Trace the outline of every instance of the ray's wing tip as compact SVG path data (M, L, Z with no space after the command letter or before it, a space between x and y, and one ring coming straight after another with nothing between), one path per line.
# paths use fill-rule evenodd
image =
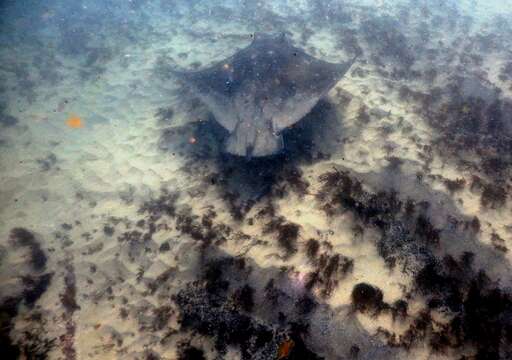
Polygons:
M339 63L338 65L339 73L340 78L344 76L351 68L357 61L357 60L361 55L362 54L357 54L349 60L343 63Z

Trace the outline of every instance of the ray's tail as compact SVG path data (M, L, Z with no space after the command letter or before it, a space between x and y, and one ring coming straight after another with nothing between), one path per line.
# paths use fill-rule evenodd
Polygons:
M238 123L236 128L226 141L225 147L225 151L233 155L249 157L259 157L273 155L279 153L284 147L282 135L274 133L270 126L264 127L255 127L252 123L242 121Z

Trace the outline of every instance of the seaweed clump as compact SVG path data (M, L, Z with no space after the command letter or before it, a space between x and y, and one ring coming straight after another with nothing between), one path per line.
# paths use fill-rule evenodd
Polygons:
M287 189L294 191L299 197L303 197L307 193L309 185L307 181L303 179L303 175L302 171L298 168L293 166L285 166L278 174L276 180L277 184L274 185L273 192L277 197L283 198L287 193Z
M18 359L22 358L33 359L48 359L50 352L54 349L56 340L55 338L46 338L47 331L45 328L45 323L40 312L33 313L28 319L31 325L29 329L20 336L14 344L8 333L15 327L12 320L18 314L17 303L17 299L10 298L0 305L0 348L2 351L2 358L9 359Z
M277 233L277 240L280 247L286 252L285 256L291 256L297 252L297 241L299 236L300 230L300 225L286 221L284 217L280 216L272 220L265 226L264 233Z
M0 347L4 355L8 359L18 359L20 355L21 350L19 345L13 344L9 334L13 327L12 319L16 317L18 311L17 307L18 299L10 298L3 302L0 306Z
M164 189L158 197L144 202L137 212L140 214L146 215L146 219L141 219L136 222L137 229L126 231L118 237L118 241L127 242L135 246L142 244L147 245L156 232L169 229L169 224L161 219L168 218L175 221L175 228L181 233L188 236L194 240L201 242L204 247L208 247L211 244L219 245L227 240L231 234L232 228L223 223L215 223L215 219L218 215L213 208L208 209L205 213L200 216L193 213L189 206L178 207L177 202L179 198L179 193L171 192ZM161 252L170 251L170 244L162 243L160 250ZM149 247L145 250L149 251Z
M34 270L38 271L42 271L46 268L47 258L44 252L39 243L36 239L34 234L28 230L21 228L15 228L11 230L10 237L10 241L14 246L21 247L27 247L30 251L30 262Z
M391 60L403 70L407 74L415 61L407 39L400 30L400 24L393 18L389 16L375 17L370 18L362 23L361 28L364 37L368 44L377 51L372 59L379 65L381 62L380 58L386 58Z
M206 360L206 358L203 350L193 346L188 342L183 342L178 345L178 360Z
M485 208L498 209L504 206L506 202L507 196L507 192L504 187L497 184L488 183L488 184L483 185L483 189L480 200L481 205Z
M445 187L447 188L449 192L453 194L453 193L458 192L464 189L465 184L466 186L466 182L463 178L459 178L454 180L449 179L445 179L444 182Z
M448 255L439 260L433 254L431 250L439 241L441 233L430 222L423 212L422 207L408 201L404 207L409 209L404 211L401 206L389 204L389 196L383 197L388 199L388 203L378 206L377 195L364 191L352 192L352 188L360 189L363 187L355 184L357 180L349 177L347 173L336 171L323 176L324 184L335 187L324 189L328 192L320 194L322 199L327 199L328 210L334 214L338 211L352 211L359 220L380 230L382 235L377 244L380 253L389 265L393 265L398 260L407 265L405 270L411 269L415 280L413 289L406 295L407 299L417 296L425 300L426 308L412 318L408 331L398 336L380 328L380 334L387 338L390 345L409 348L418 343L427 342L435 352L474 349L474 358L486 358L499 359L512 351L510 340L512 336L512 318L508 316L512 305L512 294L500 288L499 284L492 282L484 271L475 269L473 265L474 254L468 252L464 253L458 258ZM382 292L372 285L362 283L355 286L352 293L352 302L355 310L374 315L389 310L395 319L407 317L407 300L400 300L391 306L382 301ZM449 316L449 323L441 323L435 319L435 312L446 312ZM478 219L466 222L472 231L477 231L479 227ZM495 236L491 239L500 252L501 238ZM397 212L390 209L401 209Z
M320 244L318 240L312 238L307 241L305 245L306 247L306 254L309 260L313 262L317 255L320 248Z
M327 251L313 260L315 268L312 272L308 274L308 279L305 287L309 289L315 287L319 288L321 297L328 298L339 284L339 280L347 276L353 269L353 259L347 257L340 254L330 254ZM309 242L309 251L314 250L314 243Z
M193 239L199 241L206 247L211 244L219 245L225 242L231 233L232 229L224 223L214 224L213 220L216 216L215 211L210 211L200 216L192 214L191 209L187 208L183 208L176 216L176 229L180 231L181 233L189 235Z
M494 234L491 234L491 242L492 244L495 249L504 253L508 252L508 249L505 244L505 240L497 234L496 233L492 233Z
M487 277L484 271L473 269L473 253L464 253L457 259L448 255L439 262L428 262L416 277L416 290L426 297L428 307L421 315L416 318L403 340L410 343L420 340L427 334L431 346L439 352L450 348L460 349L467 348L470 344L475 350L475 358L499 359L511 351L510 341L512 334L512 319L507 315L512 305L512 294L501 289ZM431 312L442 309L449 312L451 320L446 324L439 324L432 319ZM417 325L421 324L422 332L418 333Z
M140 215L146 213L149 215L150 221L155 222L163 216L174 217L176 214L176 203L179 197L179 193L171 192L164 189L161 194L157 199L153 199L144 203L138 211Z
M179 321L183 330L191 330L213 340L219 358L224 356L228 346L240 348L241 359L274 359L281 345L287 340L293 340L294 346L289 348L288 359L321 359L306 347L303 340L307 333L307 323L298 323L288 320L288 316L293 316L304 320L304 315L313 310L316 303L308 294L286 294L279 285L287 288L288 281L280 275L280 280L271 279L265 288L265 297L256 296L257 289L250 286L249 277L253 275L254 267L246 259L218 254L213 256L211 247L201 253L201 267L202 271L198 280L189 283L172 297L179 314ZM260 319L262 314L253 315L254 308L260 310L272 304L264 315L265 320ZM295 306L289 305L295 302Z
M222 355L226 353L228 346L239 346L242 360L257 359L270 359L275 358L277 350L282 342L286 340L285 329L276 332L272 327L261 322L252 317L232 308L227 304L225 296L218 294L211 294L197 284L189 284L186 288L180 291L173 299L179 308L181 315L180 323L183 328L193 330L204 336L214 338L216 350ZM300 334L291 332L289 336L296 343L288 355L288 359L321 359L305 346Z
M241 309L246 312L252 312L254 305L254 289L247 284L236 290L234 294L233 293L233 298L235 305Z
M323 184L321 189L317 196L322 208L329 217L348 211L354 214L356 222L354 229L354 236L358 238L365 227L372 226L382 234L377 242L378 251L390 267L394 267L399 262L405 268L411 270L417 269L424 261L432 256L431 248L439 243L441 232L430 221L425 211L411 201L404 202L399 199L395 191L380 191L375 193L365 190L362 183L357 179L350 176L348 172L336 169L321 175L320 180Z
M443 93L447 96L437 97L427 104L425 99L418 99L423 105L421 112L433 128L437 129L438 135L434 143L442 150L442 154L453 154L457 162L466 168L473 168L484 174L497 183L503 183L507 178L512 167L512 104L509 99L501 97L498 90L486 81L477 77L469 77L459 78L455 77Z
M28 275L21 278L24 286L23 295L23 299L25 303L28 307L33 307L36 301L45 293L49 286L53 277L53 273L48 273L37 276Z
M28 266L23 274L19 275L23 286L21 293L1 294L0 301L0 348L5 359L16 359L24 356L30 358L45 359L54 346L55 340L46 338L45 324L40 313L34 305L47 290L53 277L53 273L42 273L46 270L47 258L34 234L29 230L22 228L13 228L10 233L9 242L13 249L28 249ZM19 307L23 303L33 314L25 319L30 322L30 327L17 337L15 344L9 334L14 328L13 319L18 315Z
M365 283L359 283L354 286L351 296L353 306L355 310L365 313L377 314L384 308L383 295L382 291L378 287Z

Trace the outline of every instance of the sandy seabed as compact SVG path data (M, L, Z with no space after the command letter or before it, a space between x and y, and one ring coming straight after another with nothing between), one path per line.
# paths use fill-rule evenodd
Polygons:
M0 58L0 344L11 358L88 359L478 359L504 359L512 357L511 243L512 237L511 171L512 167L512 25L508 16L494 16L489 8L420 1L375 3L288 1L272 3L134 1L110 6L57 2L21 11L21 5L5 4L2 12L15 14L2 19ZM286 152L277 158L245 160L222 155L224 132L195 97L169 75L169 67L203 68L247 45L253 32L282 32L315 57L339 62L361 53L355 66L301 122L285 132ZM69 127L69 117L80 117L83 126Z

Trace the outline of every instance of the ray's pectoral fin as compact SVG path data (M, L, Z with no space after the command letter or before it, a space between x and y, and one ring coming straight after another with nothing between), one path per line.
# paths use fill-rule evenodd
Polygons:
M246 121L240 121L237 125L234 131L231 133L226 142L226 152L239 156L256 157L272 155L280 152L284 148L282 135L275 133L270 125L268 126L258 127Z
M233 55L203 70L186 72L174 71L175 76L183 81L211 111L219 123L231 134L226 144L226 152L234 155L256 157L272 155L280 152L283 148L282 130L292 126L303 118L329 90L333 88L348 70L355 60L344 63L331 63L313 57L301 49L296 47L284 35L262 34L256 36L250 45L240 50Z

